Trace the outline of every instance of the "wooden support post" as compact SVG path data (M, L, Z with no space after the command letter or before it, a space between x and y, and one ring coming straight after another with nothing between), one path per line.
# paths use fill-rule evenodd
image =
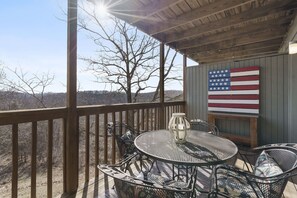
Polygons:
M163 129L165 128L165 116L164 107L165 109L164 102L164 67L165 63L164 56L164 43L160 43L160 80L160 101L161 105L160 112L160 128Z
M67 116L65 140L66 145L65 148L65 173L65 185L64 193L69 194L73 194L77 191L78 185L78 150L79 137L78 130L77 108L76 110L77 102L76 98L77 94L76 86L77 88L77 26L77 0L68 0L68 5L67 38L67 106L66 104L68 112Z
M183 55L183 101L186 101L186 93L187 95L186 83L187 79L186 76L187 60L187 56L185 55ZM187 116L187 104L185 103L184 107L183 105L183 110Z

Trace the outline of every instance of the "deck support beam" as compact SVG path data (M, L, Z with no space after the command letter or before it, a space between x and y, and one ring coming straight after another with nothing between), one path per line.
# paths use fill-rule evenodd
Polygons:
M78 143L79 137L78 133L77 104L77 98L76 100L77 92L77 30L77 0L68 0L68 9L67 32L67 102L66 106L68 111L67 112L66 131L65 138L64 153L65 157L64 166L64 194L68 194L67 195L76 193L78 186Z

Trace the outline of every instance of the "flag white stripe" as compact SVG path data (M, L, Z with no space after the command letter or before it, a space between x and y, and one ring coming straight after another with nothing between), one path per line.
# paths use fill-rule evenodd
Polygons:
M228 99L224 100L217 100L212 99L208 100L208 102L209 104L214 103L229 104L259 104L259 100L228 100L230 99L226 100Z
M259 75L259 70L255 70L253 71L238 72L231 72L230 75L232 77L246 76L253 75Z
M259 114L259 109L247 109L231 108L226 108L212 107L208 107L208 111L212 111L227 112L242 113L246 113Z
M234 91L208 91L208 94L211 95L242 95L255 94L259 94L259 90L239 90Z
M259 85L259 80L254 80L256 81L235 81L231 82L231 86L238 85Z

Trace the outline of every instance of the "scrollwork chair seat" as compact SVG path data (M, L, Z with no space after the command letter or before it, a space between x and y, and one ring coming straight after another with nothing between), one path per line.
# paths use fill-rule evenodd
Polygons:
M186 198L195 197L194 190L194 185L196 181L196 173L197 175L196 169L193 173L191 178L188 183L170 180L159 175L155 175L149 172L147 173L145 178L135 176L130 170L125 172L122 170L123 164L119 164L117 165L99 165L98 167L100 171L114 179L115 187L117 194L119 198L130 198L134 197L143 198L151 197L156 198Z
M261 149L255 151L258 157L255 164L249 166L254 168L252 172L239 169L233 166L227 164L215 166L212 181L212 190L208 197L225 197L232 198L230 197L250 198L254 197L261 198L281 198L289 178L296 176L297 162L297 151L292 148L281 147L283 148L261 147Z

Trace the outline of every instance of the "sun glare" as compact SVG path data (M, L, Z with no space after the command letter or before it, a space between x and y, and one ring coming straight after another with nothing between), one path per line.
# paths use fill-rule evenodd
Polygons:
M102 4L97 5L97 10L100 17L106 17L108 14L108 10L107 6L101 3Z

